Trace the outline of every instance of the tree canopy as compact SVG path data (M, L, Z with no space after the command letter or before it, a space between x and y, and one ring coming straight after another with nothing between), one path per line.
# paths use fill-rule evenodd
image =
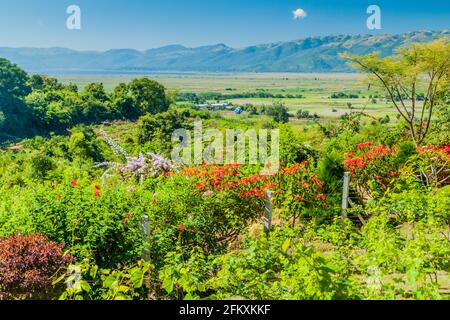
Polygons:
M57 79L43 75L33 75L29 77L26 72L5 59L0 59L0 132L7 135L18 136L24 136L32 134L41 134L45 135L51 132L64 132L68 129L79 124L93 124L108 120L135 120L146 114L156 114L168 110L169 103L164 86L155 81L145 78L133 80L130 84L120 83L112 93L107 92L102 83L89 83L80 93L77 86L73 84L62 84Z
M450 43L448 39L442 39L427 43L420 43L407 47L400 48L396 56L382 58L377 52L364 56L358 56L347 54L343 55L353 66L369 75L369 82L381 85L396 108L399 114L407 124L412 140L418 145L423 143L429 131L434 111L450 88ZM421 95L425 99L420 99Z

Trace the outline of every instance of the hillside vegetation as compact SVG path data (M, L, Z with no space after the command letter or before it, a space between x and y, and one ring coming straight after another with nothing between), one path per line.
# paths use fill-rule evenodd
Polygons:
M77 86L42 75L30 75L4 58L0 60L0 131L3 145L0 151L0 299L134 300L145 299L351 300L384 299L450 299L450 45L447 39L405 47L395 56L383 57L375 54L345 57L369 76L367 80L394 107L396 122L370 117L363 110L351 108L342 116L329 121L302 111L293 116L282 100L266 106L245 105L244 112L200 109L191 101L196 95L182 95L149 78L139 78L108 91L101 83L87 84L80 92ZM215 128L221 134L231 129L267 129L271 148L279 131L280 163L184 163L171 159L172 148L180 142L171 138L176 129L192 130L200 120L204 130ZM336 101L355 93L325 92ZM348 198L344 196L344 176L350 175ZM211 141L202 141L201 146L208 147Z

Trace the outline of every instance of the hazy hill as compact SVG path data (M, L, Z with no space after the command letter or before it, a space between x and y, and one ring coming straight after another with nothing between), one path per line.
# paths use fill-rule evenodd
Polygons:
M340 53L347 52L362 54L378 51L383 55L392 55L398 47L415 42L424 42L429 41L450 35L449 29L440 31L420 31L394 35L345 35L314 37L293 41L259 45L240 49L231 48L223 44L193 48L186 47L179 45L174 45L143 51L129 49L111 50L105 52L85 51L78 51L62 48L10 48L0 47L0 56L9 59L29 72L48 73L87 72L141 72L145 71L222 72L347 72L351 70L346 63L339 57Z

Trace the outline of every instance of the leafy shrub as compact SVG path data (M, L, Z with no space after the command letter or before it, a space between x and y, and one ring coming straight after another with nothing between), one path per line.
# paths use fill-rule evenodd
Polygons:
M65 272L66 267L72 260L70 255L64 254L63 249L63 245L52 242L42 235L36 234L24 236L11 236L7 238L0 239L0 299L44 299L53 298L61 291L61 287L56 287L52 286L52 277L57 276Z
M264 235L254 238L248 238L244 247L217 258L215 262L219 268L218 274L207 283L218 292L213 298L226 299L240 297L247 299L265 300L280 299L306 300L353 299L358 298L356 280L352 278L344 260L323 255L310 246L303 245L296 232L292 229L280 229L273 232L269 239Z
M147 298L147 289L145 285L145 280L151 267L150 263L143 261L139 261L135 264L122 267L118 269L102 269L88 260L84 260L82 263L68 266L68 273L55 280L54 284L65 284L67 288L58 299L63 300L138 300Z
M281 102L275 102L273 106L269 107L268 111L267 109L267 114L271 116L276 123L285 123L289 122L289 115L287 107Z
M391 213L395 219L397 223L412 222L423 220L430 218L444 222L450 218L450 213L448 209L450 206L450 187L446 187L441 189L432 191L428 191L425 189L414 189L408 190L398 193L391 193L376 201L369 202L367 210L377 210Z
M129 188L128 184L111 181L104 185L75 179L56 186L46 185L29 190L16 189L17 193L13 198L9 197L6 203L0 205L0 234L8 235L18 230L29 233L38 232L42 233L54 241L66 243L71 252L80 260L87 257L94 258L98 266L110 268L119 263L131 263L140 258L144 242L141 234L140 221L145 212L150 196L146 191L139 188Z
M188 255L178 252L169 252L166 257L164 266L159 273L159 278L162 283L162 288L164 289L165 293L174 298L188 300L199 299L207 296L207 291L206 282L213 272L213 265L202 251L202 249L194 247Z
M56 166L53 160L49 157L44 155L39 154L34 156L31 160L31 165L33 174L36 178L41 179L45 179L50 171L54 169Z

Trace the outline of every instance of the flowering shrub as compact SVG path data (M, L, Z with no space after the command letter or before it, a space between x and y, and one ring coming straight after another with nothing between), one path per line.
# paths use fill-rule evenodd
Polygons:
M293 226L295 226L297 219L303 215L316 216L326 212L325 207L329 205L327 202L327 196L324 192L324 182L318 178L318 174L313 171L308 162L304 162L299 164L295 164L289 167L283 169L275 176L275 184L277 187L275 193L275 204L283 210L283 217L287 218L291 221Z
M346 153L346 159L344 162L345 169L351 172L353 181L362 192L370 193L370 191L383 190L387 189L392 179L399 175L399 164L395 161L399 150L397 147L392 148L384 145L377 146L373 146L371 142L367 142L358 145L355 152Z
M17 189L7 208L0 205L0 235L11 235L18 230L23 233L42 233L53 241L66 244L68 248L79 261L85 258L93 258L100 267L111 268L119 263L135 262L141 256L144 242L141 232L140 221L142 216L146 214L146 206L150 205L150 193L140 186L134 186L119 180L111 181L107 184L81 179L71 179L57 185L48 185L36 186L33 190L27 189Z
M120 175L124 179L134 178L138 179L142 182L146 178L152 178L163 175L168 172L172 171L176 168L171 162L160 155L151 153L147 153L147 157L141 154L136 157L126 157L126 163L105 162L95 166L95 168L110 167L105 172L103 176L105 178L110 177L114 171Z
M72 260L72 256L64 254L63 249L63 245L52 242L42 235L36 234L25 236L11 236L7 238L0 239L0 299L46 299L57 296L61 287L52 287L52 277L57 276L65 272L65 268Z
M274 194L274 205L283 209L283 217L294 223L301 214L317 214L327 205L326 196L323 191L323 183L306 163L295 164L270 175L263 175L255 172L258 168L236 165L228 165L222 166L208 165L186 168L176 173L169 173L159 183L152 198L150 209L151 241L152 245L150 249L156 265L165 263L160 259L173 252L182 253L188 258L192 247L201 248L202 252L209 254L222 253L239 235L242 231L262 217L266 200L265 192L271 190Z
M124 179L134 178L139 179L142 183L145 178L153 178L174 170L175 168L171 161L158 154L148 153L146 155L140 154L136 157L130 156L128 152L103 131L102 133L103 138L114 154L118 158L126 161L122 162L104 162L95 166L96 169L107 167L109 168L104 172L103 177L104 180L114 174L112 173L117 173Z
M155 259L155 263L163 263L162 259L170 252L174 251L176 247L188 254L191 247L199 247L206 252L212 253L224 250L232 240L238 236L240 231L253 222L263 213L264 199L251 195L243 195L244 192L254 187L240 185L232 188L228 184L241 182L239 176L243 172L235 168L221 168L209 166L207 167L186 169L181 172L169 174L156 185L153 196L148 199L148 215L150 219L152 245L150 249ZM235 169L241 173L234 172Z
M390 186L391 182L397 178L405 179L406 176L416 177L416 180L427 186L432 184L443 185L449 182L450 176L449 160L450 160L450 146L425 146L417 147L413 154L404 159L400 155L400 147L390 147L382 145L373 147L371 142L366 142L358 145L355 152L347 153L344 163L344 167L353 174L353 180L360 189L366 192L379 190L384 191Z
M420 180L426 185L436 185L440 186L450 184L450 145L443 146L422 146L417 148L417 155L414 160L415 160L413 165L417 172Z
M265 196L265 191L273 191L275 195L274 202L281 208L290 213L290 217L295 217L305 208L316 208L321 209L326 203L327 196L323 193L324 187L324 182L319 179L317 174L311 169L309 163L305 161L301 163L291 165L282 169L276 173L268 174L248 174L240 165L214 166L203 166L199 168L189 168L182 172L195 179L197 191L206 196L210 195L215 192L226 192L229 197L234 197L240 201L241 205L248 204L256 204L263 207Z

